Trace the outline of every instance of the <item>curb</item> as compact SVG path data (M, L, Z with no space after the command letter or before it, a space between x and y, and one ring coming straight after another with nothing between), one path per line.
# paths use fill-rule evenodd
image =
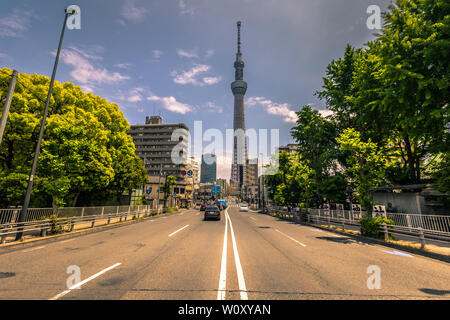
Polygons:
M282 217L276 217L281 220L298 223L299 224L316 228L326 231L331 232L350 237L360 240L362 240L368 243L377 244L384 246L389 247L400 250L434 259L449 263L450 263L450 256L440 254L419 249L388 242L381 240L360 235L356 235L350 234L344 232L326 228L313 224L305 222L298 222L294 220L290 220L281 218Z
M16 251L36 245L36 244L49 243L55 242L60 240L73 238L93 233L105 231L142 222L150 219L179 214L181 212L186 210L178 210L177 212L168 214L161 214L153 216L149 216L141 219L142 220L133 220L125 221L108 225L99 226L85 230L82 230L71 232L32 239L27 240L23 242L15 242L0 246L0 255Z

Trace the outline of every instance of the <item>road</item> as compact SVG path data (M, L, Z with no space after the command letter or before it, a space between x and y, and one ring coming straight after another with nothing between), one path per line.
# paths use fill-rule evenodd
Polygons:
M134 224L49 243L41 244L7 253L0 253L0 299L223 299L227 300L264 299L450 299L450 267L447 263L429 258L397 251L388 247L360 242L347 237L314 228L280 220L271 216L250 212L239 212L237 205L231 205L222 216L221 221L203 221L203 213L197 210L191 210ZM368 273L368 269L380 271L377 281L370 281L372 289L368 288L368 278L377 274ZM67 281L77 276L74 272L78 267L80 271L79 282Z

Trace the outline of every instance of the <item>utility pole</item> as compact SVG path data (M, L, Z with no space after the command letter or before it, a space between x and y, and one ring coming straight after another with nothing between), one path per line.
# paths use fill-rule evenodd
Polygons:
M160 192L161 184L160 186L161 181L162 171L162 163L160 163L159 182L158 180L157 200L157 213L159 213L160 196Z
M16 83L18 74L18 70L13 70L12 78L11 79L8 92L0 121L0 143L1 145L3 135L6 125L8 115L13 95L15 88Z
M69 10L65 9L65 14L64 21L61 33L58 47L51 79L45 107L44 110L43 117L36 146L30 175L28 180L28 184L27 188L24 202L19 218L18 223L25 222L31 196L36 168L40 151L41 144L44 132L52 91L57 69L60 54L65 30L68 17L70 14L74 14L77 12L74 10ZM16 241L20 239L23 235L22 228L19 228L16 234Z

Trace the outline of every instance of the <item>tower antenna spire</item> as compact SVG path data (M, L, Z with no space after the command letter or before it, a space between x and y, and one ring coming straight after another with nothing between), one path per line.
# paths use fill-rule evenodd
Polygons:
M240 33L241 21L239 21L237 22L237 26L238 44L237 42L238 46L238 54L241 54L241 48Z

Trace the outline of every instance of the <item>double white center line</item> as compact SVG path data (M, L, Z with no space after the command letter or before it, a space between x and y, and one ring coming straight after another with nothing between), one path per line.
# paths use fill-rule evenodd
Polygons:
M226 279L227 257L227 243L228 223L230 226L230 230L232 241L236 269L241 300L248 300L248 298L245 281L237 247L236 240L231 220L226 209L225 214L226 219L225 226L225 231L224 238L222 255L221 268L219 282L218 294L217 299L220 300L225 300L226 290Z

